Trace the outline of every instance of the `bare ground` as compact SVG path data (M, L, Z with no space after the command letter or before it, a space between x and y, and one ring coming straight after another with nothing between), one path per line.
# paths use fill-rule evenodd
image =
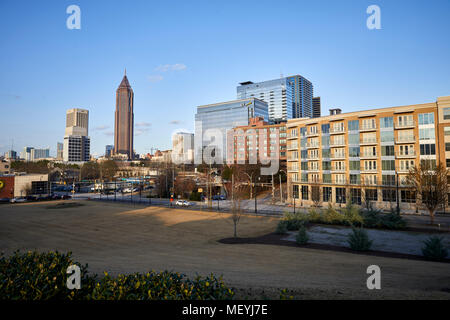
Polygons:
M150 270L173 270L192 276L196 274L205 275L212 273L223 276L226 283L236 288L238 298L279 298L280 288L288 288L288 297L303 299L309 298L318 299L410 299L429 298L450 299L450 265L443 263L358 255L340 252L271 245L246 244L238 245L223 244L216 241L233 235L233 226L229 214L161 208L149 208L120 204L83 201L84 206L48 209L49 203L30 203L0 206L0 250L7 255L18 249L25 250L36 249L42 251L51 250L72 251L75 259L81 263L88 263L90 271L100 274L105 270L113 274L121 273L144 272ZM244 215L239 223L238 232L240 237L254 237L274 231L278 218ZM382 273L382 290L367 290L366 285L366 267L373 264L380 266Z

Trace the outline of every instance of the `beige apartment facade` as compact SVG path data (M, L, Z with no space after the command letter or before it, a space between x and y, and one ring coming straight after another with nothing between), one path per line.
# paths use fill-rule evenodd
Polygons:
M388 210L397 206L397 197L402 212L417 211L415 191L407 187L406 178L410 168L425 161L433 165L441 162L450 169L450 96L438 98L436 102L331 115L317 118L290 119L287 124L287 163L289 196L287 201L302 206L310 206L319 202L342 206L349 202L363 205L369 202L377 208Z

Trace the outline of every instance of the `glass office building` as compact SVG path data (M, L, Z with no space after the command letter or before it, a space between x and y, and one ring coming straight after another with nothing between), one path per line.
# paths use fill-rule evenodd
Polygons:
M237 88L237 99L253 98L257 98L268 103L269 122L278 123L289 119L312 116L312 107L313 87L310 81L298 75L256 83L250 81L241 83Z
M249 98L214 104L199 106L197 108L197 112L195 116L195 159L196 163L200 163L205 149L208 145L215 149L213 154L224 160L226 157L227 135L227 131L239 126L247 126L251 118L258 117L263 117L266 122L269 118L268 111L268 103L255 98Z

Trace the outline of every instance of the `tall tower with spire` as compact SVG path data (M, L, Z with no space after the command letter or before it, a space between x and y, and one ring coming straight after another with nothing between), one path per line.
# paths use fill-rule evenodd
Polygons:
M114 154L126 156L128 160L133 159L133 148L134 126L134 114L133 110L134 102L134 94L126 75L126 68L125 70L125 74L116 92L115 126L114 137Z

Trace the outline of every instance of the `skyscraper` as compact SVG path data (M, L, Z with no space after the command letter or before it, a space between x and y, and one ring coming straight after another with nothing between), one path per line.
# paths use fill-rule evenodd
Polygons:
M257 98L268 103L269 119L271 122L276 123L294 118L305 117L312 117L312 105L313 87L310 81L299 75L284 77L277 79L254 83L250 81L240 83L240 86L237 87L237 99Z
M114 155L126 155L128 159L133 159L133 146L134 124L134 114L133 110L134 102L134 93L128 81L125 70L124 76L116 92L115 128L114 137Z
M313 108L312 113L312 118L316 118L321 116L321 101L320 97L314 97L312 101Z
M63 160L66 162L85 162L90 160L90 139L88 136L88 132L89 110L75 108L67 110L66 119L66 126L63 147Z
M112 145L106 145L105 148L105 157L108 158L112 156L112 153L114 149L114 146Z

